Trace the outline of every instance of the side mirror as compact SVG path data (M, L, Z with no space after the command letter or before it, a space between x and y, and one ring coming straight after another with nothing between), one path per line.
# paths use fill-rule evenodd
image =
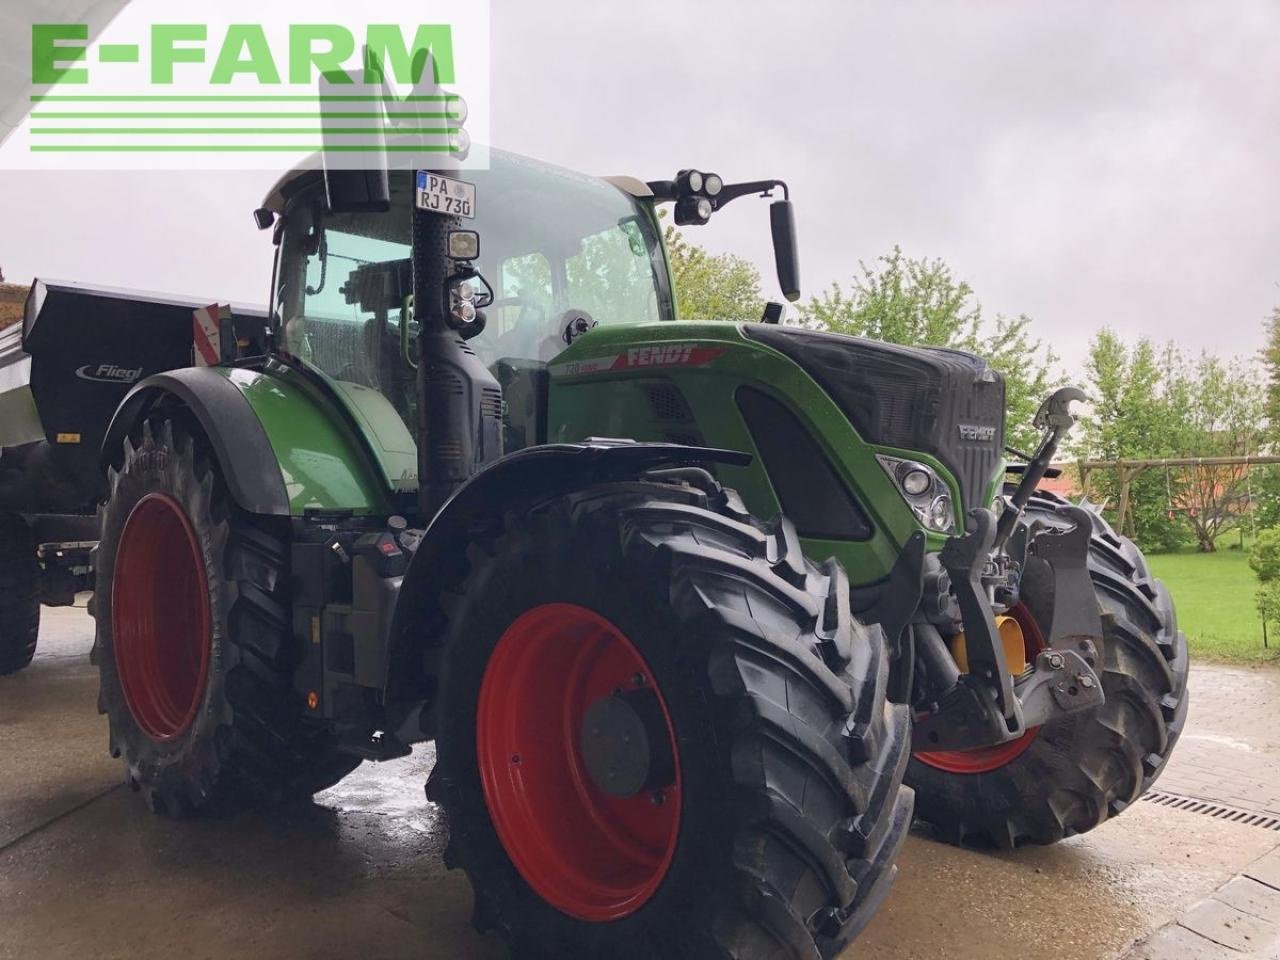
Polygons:
M656 202L676 202L675 221L677 225L703 224L709 221L713 213L739 197L754 193L764 197L772 197L774 188L782 188L784 198L770 203L770 217L778 280L785 299L794 302L800 297L798 253L793 210L787 185L782 180L765 180L726 184L719 175L686 169L679 172L675 180L651 181L647 184Z
M800 296L798 250L792 201L784 199L770 203L770 218L778 281L783 294L788 301L795 302Z

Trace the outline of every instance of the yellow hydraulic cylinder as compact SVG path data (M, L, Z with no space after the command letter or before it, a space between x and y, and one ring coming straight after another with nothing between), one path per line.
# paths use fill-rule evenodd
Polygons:
M1028 669L1024 634L1020 625L1013 617L998 615L995 619L1009 672L1015 679ZM951 651L962 673L969 673L965 633L961 631L951 639Z

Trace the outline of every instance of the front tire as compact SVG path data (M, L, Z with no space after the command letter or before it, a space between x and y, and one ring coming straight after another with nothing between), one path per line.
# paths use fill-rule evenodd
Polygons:
M1178 628L1173 604L1165 585L1151 576L1146 560L1133 542L1117 534L1098 513L1091 512L1093 527L1087 564L1102 615L1103 640L1099 647L1099 669L1106 700L1099 708L1053 722L1008 746L964 753L913 756L906 780L917 792L917 815L951 842L1012 847L1025 843L1046 844L1093 829L1140 798L1155 782L1182 732L1187 710L1188 645ZM1054 527L1070 526L1055 511L1067 501L1039 490L1026 507L1027 517ZM1047 624L1053 601L1026 585L1022 602L1040 624Z
M149 419L124 445L121 465L110 472L111 494L102 511L102 532L96 560L95 635L93 658L100 672L99 711L108 715L111 755L123 758L130 786L143 792L155 812L176 815L203 810L228 811L255 803L303 798L338 781L360 762L337 751L335 739L323 728L304 722L305 706L291 684L295 650L287 600L288 528L237 511L208 452L179 421Z
M887 700L888 662L884 632L849 618L844 573L833 561L819 569L803 560L794 528L784 519L767 526L750 521L733 495L674 484L636 482L597 486L509 517L468 553L469 569L448 603L437 718L438 763L427 792L448 814L451 838L445 862L467 871L476 895L475 926L500 932L520 958L630 957L634 960L813 960L834 956L856 935L887 893L911 815L911 793L899 788L909 745L909 716ZM605 716L621 700L632 704L648 725L616 728L612 754L593 760L591 736L609 738ZM616 776L632 786L603 789Z
M40 572L33 539L29 527L21 515L6 512L0 514L0 676L16 673L30 664L36 651L40 617Z

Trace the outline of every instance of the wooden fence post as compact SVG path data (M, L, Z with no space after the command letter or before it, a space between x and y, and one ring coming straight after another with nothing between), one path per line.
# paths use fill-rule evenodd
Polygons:
M1120 491L1120 502L1118 510L1117 527L1123 535L1134 537L1136 530L1136 525L1133 520L1130 509L1132 481L1148 467L1139 463L1128 467L1122 462L1118 464L1121 484Z

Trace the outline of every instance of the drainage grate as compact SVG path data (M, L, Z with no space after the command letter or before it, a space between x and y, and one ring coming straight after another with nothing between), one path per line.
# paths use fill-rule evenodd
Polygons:
M1218 819L1280 832L1280 817L1262 814L1217 802L1156 791L1151 791L1141 799L1147 802L1188 812L1206 815Z

